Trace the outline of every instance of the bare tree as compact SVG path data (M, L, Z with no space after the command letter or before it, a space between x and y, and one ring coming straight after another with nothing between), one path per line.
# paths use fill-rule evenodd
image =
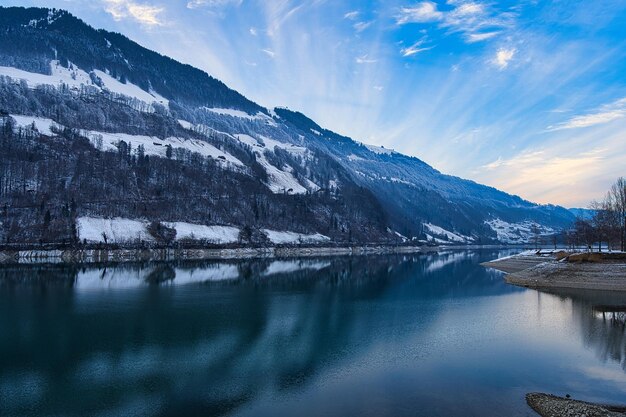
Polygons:
M535 247L536 251L538 249L540 236L540 230L537 224L535 223L533 223L531 227L531 232L533 236L533 240Z
M593 211L593 216L589 221L577 220L575 227L575 232L576 238L579 242L583 242L588 246L598 244L598 251L602 251L602 244L606 242L608 249L619 247L622 251L626 250L626 179L620 177L611 187L603 201L599 202L591 202L590 207Z
M610 205L615 214L617 220L620 239L620 249L625 252L626 248L626 178L620 177L612 186L607 197L610 203Z
M595 234L594 228L590 222L579 217L575 222L574 226L575 240L577 246L584 244L586 248L590 251L594 242Z

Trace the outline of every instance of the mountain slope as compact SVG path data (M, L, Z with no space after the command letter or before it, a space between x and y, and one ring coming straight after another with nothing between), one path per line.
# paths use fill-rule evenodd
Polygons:
M9 150L0 157L0 201L5 207L1 238L5 241L75 241L83 236L76 226L84 218L115 217L163 222L188 222L200 225L226 225L238 228L244 241L260 243L274 235L263 230L289 231L299 238L317 233L339 242L392 242L412 238L449 242L522 242L535 233L551 233L573 222L572 213L560 207L537 205L489 187L440 173L422 161L386 149L365 145L327 130L300 113L284 109L267 110L199 70L143 48L122 35L94 29L65 11L43 9L0 8L0 102L3 149Z

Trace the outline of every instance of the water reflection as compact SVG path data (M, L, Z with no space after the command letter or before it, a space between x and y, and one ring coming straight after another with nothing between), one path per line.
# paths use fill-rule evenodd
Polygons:
M604 291L590 291L571 289L560 289L544 292L555 296L562 300L567 300L571 302L573 319L580 327L585 346L595 351L597 355L603 362L610 361L618 362L626 372L626 294L618 292Z
M0 269L0 415L11 415L232 415L262 403L270 416L276 412L263 400L268 396L279 403L285 398L306 393L322 381L341 380L337 373L379 372L392 361L406 360L426 376L425 366L442 367L453 358L470 357L466 347L476 342L453 325L445 324L451 315L464 325L465 320L479 328L477 337L487 341L502 312L498 300L505 299L519 309L529 308L528 291L505 284L500 273L482 268L479 263L503 254L496 251L452 251L410 256L235 261L229 262L187 262L82 268L63 266ZM560 296L572 302L573 320L580 324L586 345L604 353L598 356L624 364L624 334L599 322L592 304L567 295ZM421 397L412 404L398 404L392 415L413 415L416 405L444 416L451 412ZM298 414L315 414L317 404L304 402ZM441 364L430 357L436 350L455 352L453 357L441 357ZM497 348L497 342L479 345L485 349ZM381 346L393 351L372 355ZM345 415L345 410L333 409L328 414ZM490 363L499 354L485 352ZM364 362L353 369L355 358L362 358ZM453 380L459 376L447 375L444 380Z

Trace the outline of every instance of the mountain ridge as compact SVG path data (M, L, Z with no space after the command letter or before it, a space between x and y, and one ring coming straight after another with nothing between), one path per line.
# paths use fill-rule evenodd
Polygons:
M147 156L166 159L188 169L195 168L191 162L210 165L212 174L228 177L232 184L247 184L253 196L239 195L234 215L212 201L218 184L205 184L206 208L183 209L177 214L171 206L166 213L146 215L132 208L125 213L112 207L94 209L80 204L73 216L110 216L112 212L129 217L142 217L157 221L192 221L202 224L217 222L257 230L273 226L301 233L321 233L335 241L388 241L412 239L480 243L500 241L518 243L529 239L533 225L546 235L568 226L573 220L573 214L560 206L538 205L491 187L442 173L416 157L359 142L323 128L302 113L283 108L266 109L202 71L142 47L121 34L95 29L65 11L46 9L0 8L0 108L7 114L18 116L11 125L12 135L23 118L33 117L50 136L69 141L79 137L98 152L125 152L127 174L145 180L145 188L137 184L135 192L143 198L164 189L150 185L161 180L143 176L138 163ZM77 200L77 184L84 178L74 174L63 198ZM1 195L8 202L16 192L13 185ZM44 219L31 218L37 229L28 236L39 233ZM265 219L257 210L260 203L268 207ZM279 214L293 216L289 225ZM78 155L64 154L72 162ZM76 236L74 232L66 233L66 240ZM83 191L87 194L102 186L93 185L93 189ZM180 181L194 184L190 177ZM166 168L153 158L151 163ZM42 134L38 129L31 129L31 133ZM95 185L98 173L92 171ZM46 139L32 138L39 144Z

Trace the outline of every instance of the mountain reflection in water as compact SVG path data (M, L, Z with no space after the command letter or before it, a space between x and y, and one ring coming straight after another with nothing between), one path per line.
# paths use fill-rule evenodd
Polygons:
M596 294L547 294L506 285L499 272L481 267L479 263L511 252L485 250L447 252L415 255L169 263L91 267L62 266L4 267L0 271L0 414L5 415L347 415L528 415L523 393L540 390L615 403L626 394L624 327L600 316L594 306L626 305L625 297Z

